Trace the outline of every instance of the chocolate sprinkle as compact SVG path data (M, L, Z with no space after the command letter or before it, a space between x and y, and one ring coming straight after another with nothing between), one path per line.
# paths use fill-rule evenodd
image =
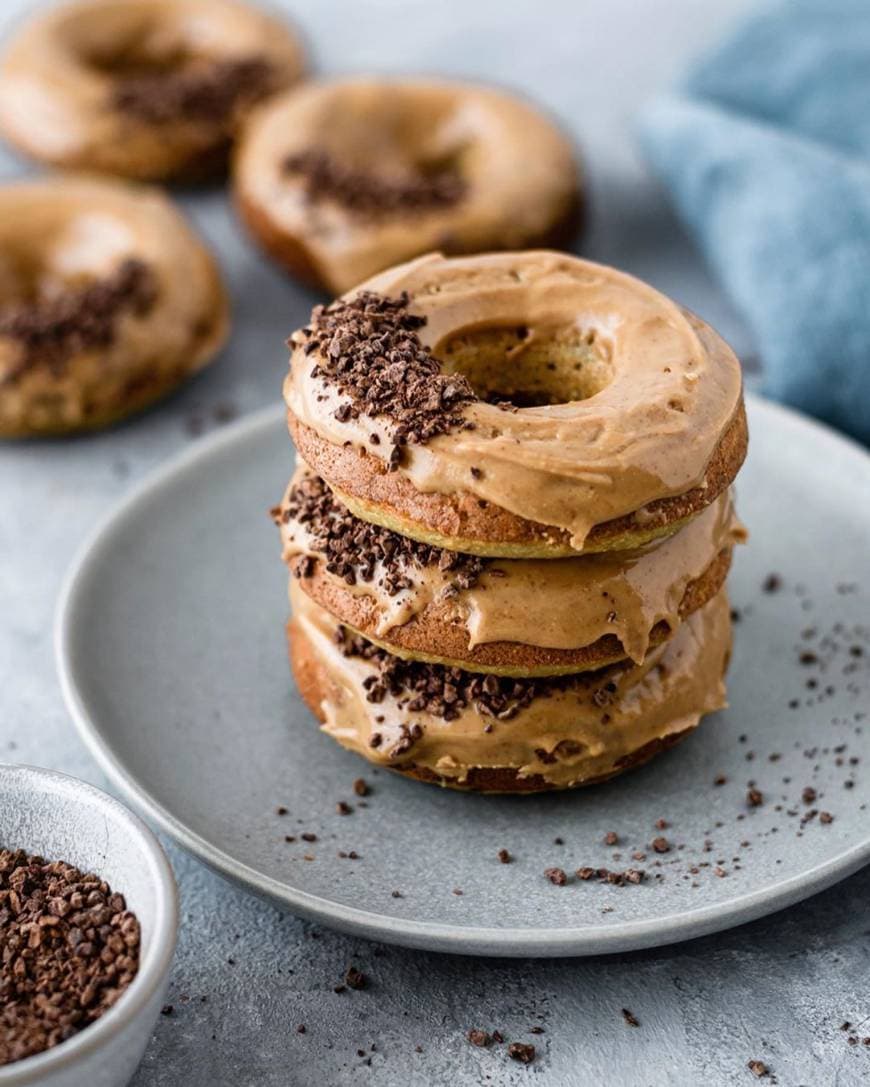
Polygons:
M398 467L405 444L423 443L439 435L471 426L461 413L464 406L478 399L464 376L442 373L441 364L422 344L416 331L426 324L426 318L409 313L410 298L406 291L396 300L364 290L349 300L340 299L327 306L315 306L310 327L298 332L306 354L319 353L311 375L333 385L346 400L337 408L336 417L343 422L363 416L384 418L390 426L393 445L389 460L390 469Z
M150 310L157 298L157 285L152 271L143 261L131 258L122 262L111 275L83 286L70 287L52 296L9 307L0 313L0 336L16 341L20 347L19 363L0 375L0 385L11 383L32 367L41 365L58 377L69 358L82 351L109 347L115 338L117 318L126 311L140 317Z
M136 975L139 962L140 929L136 917L126 909L125 900L96 875L83 873L65 862L51 862L20 850L0 850L0 1067L58 1045L101 1017L117 1000Z
M329 487L316 475L308 474L293 486L282 509L276 510L276 517L286 524L292 520L305 527L310 535L312 548L321 554L327 571L341 578L349 585L373 582L379 563L383 570L379 583L390 597L414 587L414 582L408 573L415 568L436 567L449 576L449 583L458 590L472 587L488 563L484 559L447 550L409 539L397 533L357 518L335 498ZM311 555L300 555L292 563L293 575L301 579L312 576L317 566Z
M535 1046L530 1044L514 1042L510 1044L508 1048L508 1054L510 1058L524 1064L530 1064L535 1058Z
M432 663L402 659L375 645L343 626L336 629L335 641L344 655L364 659L376 667L375 673L366 677L363 684L368 702L379 703L388 695L398 699L402 708L412 712L427 713L448 721L457 719L465 708L472 706L482 714L504 720L512 718L534 700L570 685L574 677L519 678L468 672L458 668ZM420 725L411 725L408 734ZM409 747L403 744L401 754Z
M274 82L273 68L259 56L201 63L176 70L124 77L114 83L111 98L112 106L119 111L146 123L158 125L181 121L192 121L218 125L226 123L239 107L251 105L268 93Z
M344 166L326 151L311 149L292 154L284 160L283 167L286 174L303 179L306 199L312 203L331 199L359 217L367 218L413 214L448 207L459 202L466 193L467 185L457 171L446 169L428 174L418 173L399 178L378 176Z

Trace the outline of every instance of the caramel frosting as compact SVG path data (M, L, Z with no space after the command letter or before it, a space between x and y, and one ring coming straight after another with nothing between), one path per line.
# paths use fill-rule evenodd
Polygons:
M268 216L271 230L283 238L294 239L304 250L317 278L339 294L384 268L438 247L457 253L537 245L571 216L577 200L578 177L570 143L548 119L512 95L477 85L439 81L372 79L341 79L314 83L268 103L247 126L235 163L234 183L238 199ZM365 200L369 214L360 214L359 199L341 199L344 193L385 193L387 206L383 214L372 214L374 199ZM311 187L298 164L320 162L321 183ZM355 184L324 184L339 172ZM410 208L401 200L401 193L411 193Z
M688 585L707 570L719 554L746 538L727 491L676 534L633 552L603 553L564 559L534 560L476 560L481 569L467 588L465 569L453 570L436 548L417 547L428 561L421 561L387 545L397 535L381 529L388 555L377 554L361 575L353 572L354 558L362 569L369 559L356 545L340 571L325 572L332 555L325 553L317 524L291 516L279 518L284 561L298 571L295 560L304 555L317 560L325 575L344 591L372 602L366 631L389 643L391 631L437 610L440 620L465 627L469 648L492 642L512 642L557 649L573 649L590 645L609 634L617 636L627 656L640 663L648 651L652 629L663 620L673 632L680 622L680 606ZM290 485L281 509L290 512L290 498L309 473L300 466Z
M268 77L262 89L281 90L299 78L305 64L300 43L284 22L234 0L75 0L58 5L26 22L10 42L0 63L0 126L10 140L31 156L60 165L111 172L144 179L155 179L188 169L199 173L196 157L215 150L216 138L225 140L237 116L227 92L227 80L234 76L228 64L261 65ZM152 123L140 110L126 110L124 101L139 98L149 80L156 95L180 77L187 81L186 91L176 101L202 106L207 92L211 102L218 98L228 106L220 117L200 108ZM250 106L252 85L248 67L241 101ZM210 90L212 68L221 77Z
M225 337L228 325L226 297L212 256L161 192L132 184L70 177L0 186L0 434L71 430L108 414L117 414L127 400L135 400L147 387L163 388L205 365ZM113 290L120 291L126 283L132 298L128 306L121 297L114 313L106 311ZM80 330L67 302L75 298L98 309L82 313ZM57 357L63 333L70 333L63 358ZM20 335L29 320L32 325L30 346ZM56 329L51 326L52 313L61 318ZM106 321L106 327L95 326L95 317Z
M296 587L292 594L294 614L292 637L303 638L320 675L322 729L335 740L374 763L390 767L424 767L442 778L463 782L472 768L513 768L523 777L537 775L553 787L567 787L611 773L646 745L695 727L702 716L726 705L723 676L729 654L731 635L728 602L723 592L684 622L670 641L652 651L642 665L627 662L565 680L537 681L536 694L507 719L492 717L467 704L451 719L409 706L414 692L380 695L377 702L368 697L377 681L378 663L343 652L336 639L337 622Z
M423 442L408 442L395 469L406 476L418 491L451 495L465 492L526 519L565 530L578 551L593 526L634 512L642 519L645 505L704 485L707 464L742 402L740 365L730 348L711 328L648 285L614 269L555 252L535 251L449 259L434 254L380 274L360 288L391 299L410 294L410 312L425 321L415 334L444 370L465 370L478 392L521 396L512 377L514 370L536 380L538 398L569 396L568 401L513 408L478 397L461 407L463 425ZM285 388L286 405L296 418L329 443L351 444L389 464L397 420L348 412L346 395L317 367L322 355L297 333Z

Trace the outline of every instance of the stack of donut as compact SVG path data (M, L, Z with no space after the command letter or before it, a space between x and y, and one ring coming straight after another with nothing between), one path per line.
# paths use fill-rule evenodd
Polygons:
M333 303L315 308L309 325L294 334L285 395L299 466L275 515L290 573L290 654L298 686L328 735L370 761L415 778L461 789L529 793L603 781L671 746L693 730L703 715L721 708L732 633L724 585L734 545L742 535L729 490L745 456L747 437L739 363L713 329L647 285L612 269L552 251L528 251L469 257L427 256L382 273Z

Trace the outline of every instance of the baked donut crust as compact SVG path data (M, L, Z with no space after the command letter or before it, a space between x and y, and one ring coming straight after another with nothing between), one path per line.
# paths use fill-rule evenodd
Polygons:
M603 782L672 747L696 727L703 715L725 706L723 678L730 655L730 625L727 601L722 593L682 624L674 639L653 651L644 665L619 665L568 679L564 692L538 696L506 720L494 719L471 708L453 720L439 721L425 710L410 710L392 697L365 698L372 667L354 660L349 668L328 634L336 629L325 613L308 604L296 611L287 629L290 659L298 690L329 736L376 764L424 781L474 791L531 793ZM409 731L409 722L417 723L418 731Z
M315 309L311 324L293 335L290 372L284 386L290 429L301 455L355 515L421 541L458 552L501 557L545 557L634 548L677 529L727 489L746 456L747 431L739 364L732 351L710 327L643 283L613 269L554 252L527 252L448 259L435 254L381 274L332 306Z
M730 565L733 544L745 540L745 531L735 517L729 494L722 497L675 535L639 551L546 560L482 560L419 545L354 518L336 502L323 481L301 468L293 478L281 505L272 511L281 533L282 555L300 589L345 625L396 656L502 675L556 675L596 669L627 657L640 664L649 649L663 643L684 619L721 591Z
M228 330L228 303L216 262L163 193L130 183L69 177L17 183L0 188L0 438L59 435L107 426L159 399L209 362L224 341Z
M12 38L0 63L0 131L24 154L55 166L111 174L142 180L173 180L193 182L211 179L226 170L229 147L243 121L257 102L296 83L304 73L305 61L299 38L285 22L235 0L71 0L27 20Z
M255 113L234 156L233 183L235 202L243 223L267 253L294 276L338 295L385 268L435 248L454 253L569 245L581 226L582 185L571 144L549 119L511 94L477 85L442 81L357 78L315 82L271 101Z

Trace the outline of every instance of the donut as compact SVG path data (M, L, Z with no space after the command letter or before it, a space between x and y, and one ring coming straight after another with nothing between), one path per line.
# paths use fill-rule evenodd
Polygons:
M430 547L354 517L336 499L324 482L303 467L297 472L274 516L281 532L284 559L303 592L350 629L397 656L501 675L542 676L596 669L627 657L640 664L649 649L668 639L682 621L721 591L729 568L733 544L745 537L726 492L678 533L637 551L540 560L490 560Z
M682 623L673 638L651 651L641 665L628 661L573 676L523 679L481 675L430 663L403 661L346 629L294 585L294 616L289 625L290 658L299 691L327 735L371 762L422 780L456 788L490 792L534 792L602 782L670 747L694 730L702 716L726 705L723 678L730 652L730 619L726 594L720 593Z
M226 169L229 146L241 122L258 101L295 83L303 73L304 56L296 35L284 23L235 0L73 0L31 18L12 39L0 64L0 131L24 154L55 166L119 175L140 180L204 180Z
M344 79L312 83L267 102L247 124L234 159L233 188L239 215L261 247L294 276L339 295L387 267L435 249L458 253L569 244L579 227L580 180L571 145L550 120L512 95L482 86L443 81L369 79Z
M222 345L228 331L228 303L215 261L162 192L125 182L70 177L17 183L0 187L0 438L61 434L106 426L152 403L204 366Z
M534 251L451 258L433 254L382 273L328 306L315 307L310 324L292 335L290 369L284 385L289 427L301 457L357 517L446 550L491 557L546 558L610 550L630 550L678 530L728 489L746 454L747 432L739 362L729 347L707 324L637 279L608 267L556 252Z

